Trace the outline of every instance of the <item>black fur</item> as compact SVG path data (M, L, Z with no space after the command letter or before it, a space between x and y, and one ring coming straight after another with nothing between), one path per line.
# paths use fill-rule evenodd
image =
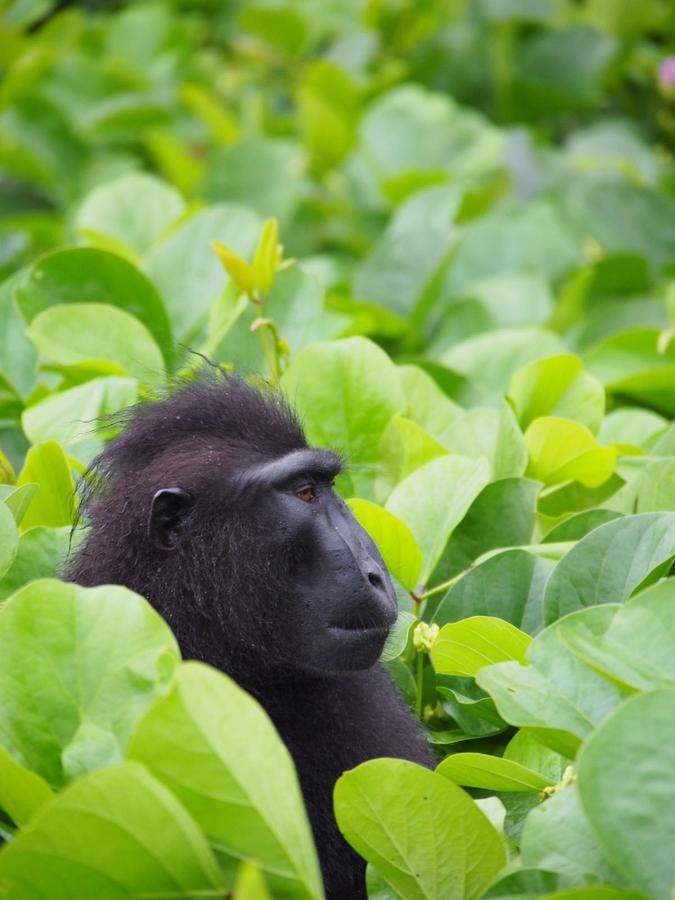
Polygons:
M309 510L293 495L272 491L259 473L275 470L274 461L288 454L302 457L307 447L301 426L279 394L217 370L180 383L168 397L131 409L122 420L125 427L95 462L85 483L81 509L91 529L68 569L67 578L83 585L123 584L147 597L172 627L185 658L201 659L229 674L263 704L294 758L315 838L328 898L365 898L364 864L339 835L332 811L332 787L341 773L371 758L389 755L431 765L433 761L419 726L398 695L384 669L372 663L381 650L380 617L387 617L393 594L378 552L330 488L319 485L322 500ZM334 593L354 575L343 562L334 572L322 562L313 570L313 548L334 533L333 521L318 538L313 529L323 527L324 507L357 546L361 568L375 568L360 603L371 604L373 620L356 623L372 635L365 655L350 663L353 634L325 626L325 616L355 606L352 597ZM169 487L189 499L182 519L172 495L162 499L160 517L149 529L155 494ZM168 522L174 530L165 546L152 535ZM339 635L319 653L320 637L326 631ZM325 454L328 467L334 464L334 454Z

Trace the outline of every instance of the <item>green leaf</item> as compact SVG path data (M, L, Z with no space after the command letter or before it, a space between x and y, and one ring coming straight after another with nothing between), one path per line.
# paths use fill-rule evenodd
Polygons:
M8 895L30 900L40 900L47 896L56 900L67 900L79 896L107 898L150 896L207 898L225 890L218 868L204 837L193 820L173 795L138 764L122 764L92 774L79 780L60 794L31 821L31 827L17 835L0 853L0 879Z
M529 729L520 729L509 742L503 753L503 758L516 762L536 772L551 784L556 784L560 782L566 769L569 764L569 760L542 744Z
M436 675L435 681L438 694L442 699L443 707L470 739L480 738L497 734L507 729L508 725L500 716L493 701L476 684L474 678Z
M211 305L221 293L227 282L227 277L220 262L211 249L210 241L217 240L234 250L246 259L251 257L257 242L262 224L260 218L250 210L236 205L216 205L196 213L152 246L145 257L144 269L160 292L165 303L177 340L185 342L200 330Z
M635 494L635 512L642 513L668 510L675 511L675 458L658 460L648 463L640 473L634 486Z
M185 210L186 206L179 192L154 176L143 172L130 172L97 187L87 195L78 210L75 219L75 226L80 235L94 242L100 236L113 240L137 254L142 254Z
M670 341L662 352L659 348L660 331L656 328L639 328L612 335L596 344L586 355L587 367L604 385L608 393L645 405L670 418L675 414L675 401L672 390L672 380L675 374L675 342Z
M588 610L583 610L565 617L558 625L561 638L572 652L602 675L627 690L648 690L657 687L675 685L675 624L672 613L675 603L675 579L667 579L645 590L623 606L617 608L614 616L608 621L606 630L600 633L587 627Z
M4 810L18 826L25 826L37 811L52 800L53 794L48 784L38 775L19 765L4 748L0 746L0 809Z
M418 617L404 610L400 610L396 621L391 629L381 656L381 662L389 662L397 658L404 652L408 645L411 629L418 621Z
M451 264L448 268L443 288L445 296L466 297L466 289L480 279L500 274L518 272L534 272L556 281L572 267L581 263L583 258L579 239L565 220L557 203L540 195L527 200L503 203L467 224ZM501 394L505 393L510 375L518 368L531 360L563 352L567 348L549 332L520 327L502 330L503 342L497 341L500 346L520 344L527 357L520 359L508 374ZM528 332L539 337L539 343L527 350L521 343L522 336ZM512 332L512 341L507 339L508 332Z
M485 458L474 460L456 455L438 457L420 467L401 482L390 495L386 508L408 525L423 555L423 565L420 577L422 584L426 584L437 564L453 530L463 518L477 495L489 480L489 464ZM431 507L421 502L421 498L434 495L435 501Z
M493 791L537 792L552 784L538 773L512 760L479 753L457 753L449 756L437 767L436 772L459 785Z
M529 868L537 868L556 873L576 883L596 883L600 881L615 883L618 879L616 873L609 864L580 802L576 783L562 789L534 809L528 816L522 833L521 846L523 865Z
M377 545L387 567L395 578L411 592L417 587L422 566L422 555L409 528L397 517L383 508L368 501L354 498L348 501L348 505L357 520Z
M229 203L245 205L264 217L275 217L283 226L289 219L299 199L305 160L297 144L293 141L281 138L254 137L245 139L232 146L218 148L213 152L201 188L202 195L211 204ZM227 244L219 235L212 235Z
M404 760L379 759L367 762L341 776L336 785L334 794L335 814L341 831L349 842L379 873L393 891L407 900L462 900L479 897L506 862L499 834L469 796L449 781L436 774Z
M0 499L11 511L17 525L19 526L31 501L38 489L38 486L34 484L25 484L21 486L9 485L0 485Z
M21 534L17 552L13 564L0 581L0 600L4 600L33 579L57 577L71 546L72 531L70 526L55 528L38 526L33 527ZM76 548L76 539L72 540L72 550Z
M570 420L553 417L541 417L531 422L526 431L525 437L530 459L527 474L551 486L568 481L577 481L587 487L596 487L607 481L614 471L617 455L616 448L600 446L586 426Z
M564 200L566 211L578 233L591 235L604 251L609 253L631 251L644 257L658 270L672 259L675 249L675 205L669 194L657 192L626 178L616 178L606 172L567 180ZM579 36L574 34L570 29L570 39L567 49L580 50ZM607 40L608 36L593 30L589 33ZM569 58L565 52L559 59ZM559 73L561 67L555 64Z
M339 483L345 493L371 499L373 495L374 467L377 463L380 438L391 418L403 409L404 399L395 366L383 351L367 339L357 337L336 342L316 344L299 352L281 380L286 394L299 410L309 443L338 448L346 455L348 470Z
M75 487L73 477L65 453L59 444L54 441L47 441L33 445L29 450L17 481L18 486L26 484L38 484L38 491L34 496L22 521L23 530L39 525L55 527L71 525L74 519L75 501Z
M116 412L135 403L138 396L138 384L136 380L114 376L94 378L72 388L48 396L25 410L22 416L22 427L27 437L34 443L49 440L57 441L73 455L87 463L103 446L97 420Z
M137 319L126 312L111 305L91 303L81 304L64 304L50 308L35 316L27 330L27 334L41 353L57 364L70 365L90 360L102 359L116 362L124 372L146 383L155 381L164 374L164 365L161 352L147 328Z
M357 86L343 69L322 58L304 66L298 91L299 130L304 144L311 156L313 170L321 173L333 167L343 159L353 144L359 104L359 92Z
M486 552L511 545L528 545L533 533L537 497L541 484L532 480L517 478L508 478L495 481L485 486L475 499L461 523L454 530L432 579L432 583L442 583L467 568ZM501 615L501 617L511 620L509 616Z
M595 529L600 526L621 517L621 513L612 510L599 508L582 511L569 517L546 533L542 543L552 543L578 541Z
M592 433L597 434L604 413L605 403L604 389L597 380L584 371L579 357L571 354L562 354L527 364L514 374L509 385L508 398L514 409L520 426L524 429L535 419L546 416L554 416L579 422L587 427Z
M17 525L14 517L11 511L6 504L0 501L0 576L4 575L11 566L15 558L19 542L19 535Z
M435 670L440 674L466 676L475 676L485 666L509 660L525 663L527 650L531 642L531 638L509 623L501 619L487 616L475 616L458 622L445 625L441 630L432 648L431 655Z
M232 893L239 900L273 900L267 888L263 873L257 864L247 861L240 864Z
M151 282L129 262L114 254L93 248L78 248L57 251L39 259L30 271L30 276L16 291L17 302L27 322L31 323L36 316L48 309L63 304L82 304L89 303L111 305L139 320L148 330L161 350L165 361L170 364L174 352L170 326L162 300Z
M451 587L442 599L432 620L440 625L474 616L496 615L531 635L543 628L543 599L546 582L554 568L554 563L536 556L524 550L514 549L496 554L470 571Z
M383 307L392 313L414 322L425 317L426 299L447 258L456 236L449 221L452 208L457 205L457 189L441 187L419 192L403 204L355 272L354 293L358 298ZM439 198L442 202L445 215L441 218L432 214ZM427 214L420 223L417 213L422 208Z
M669 423L661 416L648 410L637 408L621 408L614 410L604 417L598 435L598 440L604 444L631 444L646 449L651 439L664 430Z
M59 785L90 770L119 761L140 718L159 695L165 692L180 654L168 626L143 598L119 586L85 588L52 580L43 580L30 583L7 601L0 616L0 643L4 649L0 661L0 704L4 712L0 724L0 743L20 762L44 777L50 784Z
M471 457L484 456L490 461L492 480L522 476L527 466L528 454L524 439L510 407L505 402L497 409L474 409L456 418L450 434L445 438L444 445L452 452Z
M476 299L486 308L495 327L543 324L547 322L550 317L553 305L553 299L551 287L545 275L539 272L507 271L482 277L463 286L462 295Z
M503 137L497 130L480 117L460 109L448 95L435 93L417 85L399 86L378 97L368 108L360 123L360 144L365 159L381 179L411 171L444 170L455 175L482 172L501 162Z
M578 788L583 808L610 864L631 883L651 898L671 898L675 884L675 856L672 851L675 840L675 725L673 718L675 690L663 688L631 699L613 713L582 749L578 764Z
M324 290L317 278L298 265L277 272L264 308L264 316L273 319L278 335L289 345L291 357L310 344L326 337L322 324ZM266 362L259 335L251 330L251 326L260 313L259 307L249 303L213 352L214 359L244 371L264 371Z
M579 541L558 564L547 585L544 599L545 621L549 623L572 611L599 604L625 602L646 579L654 579L665 572L675 554L675 513L665 512L623 517L599 526Z
M442 445L446 446L446 439L450 437L456 420L465 413L462 408L450 400L429 375L417 366L411 365L398 366L399 375L407 406L405 412L406 417L414 421Z
M292 760L263 709L226 675L193 661L180 666L172 690L152 707L134 733L128 752L129 757L143 762L157 779L171 789L207 835L215 849L242 859L255 858L264 870L274 895L322 898L321 880L311 835Z
M402 416L397 415L392 418L382 434L379 444L378 459L378 467L375 485L376 497L385 503L395 487L409 475L434 458L447 455L448 451L434 438L415 422Z
M521 327L492 331L469 338L452 347L442 357L443 364L469 378L479 394L483 403L493 404L502 400L514 373L525 364L564 351L562 343L555 335L543 329Z
M532 735L547 746L569 758L574 756L579 745L623 698L619 690L576 657L567 646L561 633L559 622L545 630L535 638L528 651L529 665L524 666L514 662L501 663L481 669L476 681L493 699L501 716L512 725L532 729ZM597 633L603 633L616 610L607 606L594 608L586 623Z

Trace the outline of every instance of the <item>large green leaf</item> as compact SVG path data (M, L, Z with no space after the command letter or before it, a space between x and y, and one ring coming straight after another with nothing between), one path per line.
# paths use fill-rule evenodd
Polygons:
M134 734L127 755L140 761L181 800L217 850L244 859L255 858L264 869L277 897L323 897L319 870L292 760L263 709L228 677L195 661L180 666L172 690L149 711Z
M96 243L118 244L123 248L139 254L144 252L185 210L185 203L177 191L154 176L140 172L131 172L96 188L84 199L77 212L75 223L77 230L86 240Z
M603 484L609 479L614 471L617 457L617 450L613 447L604 447L598 444L590 430L584 425L574 421L550 416L545 416L533 420L528 427L525 434L529 457L528 475L549 485L561 484L567 481L577 481L586 487L593 488Z
M522 833L521 852L524 866L546 870L566 877L576 884L596 883L600 881L617 882L616 874L608 862L580 803L577 786L573 784L565 787L535 808L528 816Z
M581 741L589 736L597 726L622 700L623 696L619 690L578 658L566 645L559 622L548 628L535 638L528 651L529 665L521 665L516 662L506 662L482 668L477 675L477 682L493 699L501 716L515 726L533 728L533 735L564 756L573 757ZM595 633L603 634L616 608L601 606L589 611L587 624Z
M441 444L446 446L445 441L452 433L455 422L464 412L461 407L451 401L430 376L416 365L405 365L398 368L399 375L407 406L405 412L406 416L414 421Z
M0 600L4 600L33 579L57 577L69 551L76 548L76 539L69 526L57 527L37 526L29 529L21 534L16 555L10 568L0 580Z
M538 482L519 478L509 478L495 481L485 486L475 499L464 518L454 531L446 547L434 574L433 582L442 583L468 567L486 552L504 547L529 544L533 533L537 495L541 486Z
M549 786L551 782L536 772L515 761L487 754L475 753L457 753L449 756L437 767L437 773L453 781L459 785L495 791L538 792Z
M120 374L127 374L147 383L155 382L163 377L164 365L161 352L147 328L137 319L125 311L108 304L84 303L80 304L63 304L46 309L34 317L27 331L28 335L42 354L55 363L66 366L98 359L114 362L120 367Z
M405 403L395 366L381 349L364 338L352 338L338 342L313 345L297 355L282 379L282 384L289 399L298 407L310 443L335 449L346 456L347 470L340 483L346 493L371 499L380 438L391 418L403 409Z
M323 289L318 279L296 264L276 274L265 306L263 315L272 319L278 334L288 345L291 355L298 353L305 346L329 336L322 327L323 301ZM261 313L260 309L252 303L248 303L218 346L213 355L220 362L234 365L239 371L265 371L266 365L259 333L250 329L254 322Z
M87 589L53 580L40 580L23 588L7 601L0 616L0 643L4 649L0 659L0 743L20 762L40 774L51 784L59 785L83 773L120 760L138 721L157 697L166 691L179 656L177 645L167 625L142 598L122 587L108 586Z
M192 339L205 320L209 309L227 283L227 275L209 244L216 239L245 257L252 255L260 233L261 221L251 210L239 206L217 205L197 212L151 247L145 258L144 269L157 287L166 305L177 340L184 341Z
M544 598L545 620L549 623L574 610L603 603L623 603L648 578L653 580L668 569L670 560L675 556L675 513L665 512L622 517L600 526L589 533L560 561L548 582Z
M250 138L229 147L219 148L213 155L202 186L203 195L210 203L241 203L265 217L274 216L283 223L288 220L299 198L305 161L302 153L296 142L280 138Z
M655 687L675 685L675 622L672 617L675 606L675 579L667 579L645 590L623 606L617 606L604 631L588 627L589 611L583 610L565 617L558 625L561 638L572 652L602 675L627 690L648 690Z
M434 614L434 621L440 625L476 615L496 615L532 635L543 628L543 599L546 582L554 568L554 563L523 550L513 549L496 554L470 571L451 587L441 600Z
M75 503L75 485L68 461L61 446L54 441L50 440L36 444L30 448L17 481L17 485L38 484L38 491L34 496L22 521L23 530L36 526L47 526L58 527L72 524L74 519Z
M117 900L122 897L187 897L203 900L225 892L222 877L204 836L181 804L140 765L128 763L99 771L81 779L60 794L31 821L31 827L18 835L0 853L0 880L7 895L28 900L41 900L45 897L61 900L83 897Z
M445 778L404 760L380 759L367 762L344 774L337 782L334 793L336 818L341 831L352 845L379 873L396 894L409 900L469 900L480 896L505 863L504 851L498 833L468 795Z
M392 418L382 434L379 444L378 457L378 465L375 486L376 497L381 502L385 503L396 486L413 472L436 457L445 455L449 452L433 437L414 421L399 415Z
M138 393L138 384L136 380L117 376L110 376L93 379L64 391L52 394L35 404L26 408L22 416L23 431L32 442L51 440L57 441L85 463L102 448L102 442L98 433L97 420L116 412L136 402Z
M638 328L612 335L601 341L588 352L586 358L589 369L604 385L608 392L622 398L629 398L633 401L645 405L670 418L675 414L675 401L672 390L672 382L675 372L675 342L671 341L663 348L659 348L660 334L658 328Z
M479 492L489 482L489 462L483 457L473 460L457 455L438 457L420 467L401 482L390 495L386 508L408 525L423 555L423 564L420 579L425 585L434 570L453 530L461 521ZM430 508L420 502L420 497L434 496L435 502Z
M0 578L4 575L11 566L15 558L19 542L19 535L16 523L12 512L4 502L0 501Z
M583 748L578 762L578 787L582 805L598 838L607 859L614 868L649 897L670 900L675 886L675 760L675 689L661 689L636 697L617 709Z
M443 441L444 445L452 452L471 457L485 456L489 460L493 480L522 476L527 466L528 454L524 439L510 407L504 403L497 409L488 408L472 410L456 418L451 429Z
M114 254L93 248L78 248L57 251L41 258L33 267L28 278L16 291L17 301L29 324L37 315L53 306L90 303L112 305L137 318L148 330L159 346L167 363L171 362L173 351L171 330L164 305L156 289L142 273L126 260Z
M525 663L526 653L531 641L530 637L505 620L487 616L476 616L443 626L431 650L432 659L435 670L440 674L464 676L475 676L483 667L510 660Z
M501 400L507 391L510 380L514 373L525 364L564 351L564 347L558 337L543 329L521 327L494 331L472 337L450 348L442 357L443 364L470 379L483 402L493 404Z
M370 106L359 127L360 145L367 161L380 178L392 177L413 170L432 170L444 169L455 176L461 173L479 172L497 163L501 157L503 139L499 132L478 116L460 110L447 94L434 93L416 85L403 85L379 97Z
M23 826L43 806L51 801L53 795L47 783L41 777L18 764L3 747L0 747L0 809L4 810L18 826Z
M581 359L573 354L561 354L527 364L514 374L509 385L508 398L514 408L519 423L524 430L534 419L545 416L554 416L577 421L587 426L593 433L597 433L604 413L605 399L603 387L599 382L583 370Z

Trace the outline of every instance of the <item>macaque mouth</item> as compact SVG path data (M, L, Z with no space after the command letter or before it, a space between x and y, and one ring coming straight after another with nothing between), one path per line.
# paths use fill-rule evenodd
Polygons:
M369 625L356 621L346 622L338 624L333 624L328 626L328 631L347 632L353 632L355 633L366 632L373 635L381 634L385 638L388 634L390 629L388 625Z

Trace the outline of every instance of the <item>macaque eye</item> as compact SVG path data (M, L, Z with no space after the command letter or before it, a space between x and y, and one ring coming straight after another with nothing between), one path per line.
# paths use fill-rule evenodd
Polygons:
M297 491L296 496L301 500L306 503L308 503L315 499L316 495L316 486L306 486Z

